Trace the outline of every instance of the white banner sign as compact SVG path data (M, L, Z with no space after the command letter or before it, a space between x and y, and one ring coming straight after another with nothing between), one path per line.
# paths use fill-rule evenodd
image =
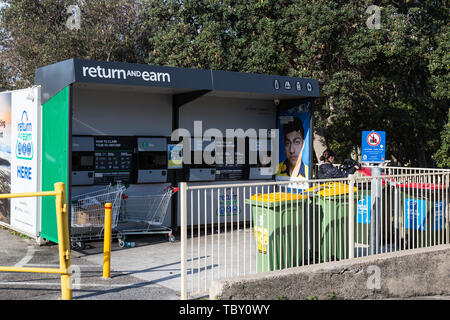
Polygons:
M38 166L39 154L39 135L40 87L27 88L29 89L12 91L11 138L11 193L35 192L39 191L39 170ZM40 197L28 197L26 198L15 198L11 199L11 226L30 235L36 236L39 234L40 204Z

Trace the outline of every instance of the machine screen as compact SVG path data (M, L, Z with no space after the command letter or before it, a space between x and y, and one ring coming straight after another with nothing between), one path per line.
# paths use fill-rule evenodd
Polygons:
M94 169L94 157L91 152L85 151L74 151L76 152L72 152L72 170L75 171L90 171Z
M80 163L82 167L92 167L94 164L94 156L90 155L88 156L81 156Z
M139 152L138 160L140 169L148 170L155 169L167 169L168 164L167 153L168 152L162 151L151 151L149 152Z

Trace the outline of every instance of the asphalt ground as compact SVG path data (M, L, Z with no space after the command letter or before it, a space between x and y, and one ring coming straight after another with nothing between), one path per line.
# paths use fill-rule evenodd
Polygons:
M85 258L93 255L102 256L103 250L103 241L95 241L87 244L84 250L71 250L71 263L73 271L73 289L73 300L180 300L180 295L175 290L162 286L154 281L150 281L132 276L129 272L118 272L111 268L110 279L103 279L103 265L94 263ZM39 246L35 240L24 238L4 228L0 228L0 266L9 266L59 268L58 246L54 244ZM61 293L60 276L56 274L12 272L0 272L0 300L61 300ZM146 238L148 245L166 240L156 235ZM133 248L119 248L117 242L112 242L112 258L115 254L114 251L135 249Z

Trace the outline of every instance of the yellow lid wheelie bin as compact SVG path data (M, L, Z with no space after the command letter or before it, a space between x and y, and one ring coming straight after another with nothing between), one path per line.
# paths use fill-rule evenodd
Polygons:
M349 185L342 183L332 182L321 185L320 191L315 193L315 200L318 205L318 218L320 222L319 232L320 240L320 246L319 250L320 254L321 262L325 262L345 259L349 257L348 247L349 247L348 238L349 240L348 226L349 216L348 218L349 206ZM354 190L356 193L356 186Z
M306 249L304 241L307 234L306 227L311 218L309 215L313 212L308 196L283 192L274 192L267 194L255 194L250 199L246 199L246 203L251 205L253 214L253 224L257 253L257 268L258 272L272 271L292 267L300 266L305 258L304 254Z
M321 185L320 191L315 193L315 198L319 208L318 218L321 222L319 231L320 235L320 254L321 262L325 262L345 259L349 258L349 220L350 198L349 194L350 188L348 184L336 182L331 182ZM392 225L394 217L390 211L391 205L385 201L376 209L379 210L378 217L374 217L371 206L371 191L368 187L359 189L355 186L353 191L354 193L353 215L354 225L354 237L355 245L358 244L368 246L372 243L379 252L382 246L392 240L389 231L392 230ZM370 228L372 223L376 224L375 229ZM372 237L376 238L377 242L371 242ZM386 186L382 186L383 190ZM371 232L375 232L372 236Z

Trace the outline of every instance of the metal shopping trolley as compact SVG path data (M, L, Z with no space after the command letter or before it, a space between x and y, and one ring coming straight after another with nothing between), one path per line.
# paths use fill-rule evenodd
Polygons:
M83 249L86 241L97 240L103 238L105 210L105 203L112 203L111 219L113 229L117 224L123 191L125 190L125 186L119 182L114 185L109 185L105 188L95 191L75 196L71 198L71 218L70 237L71 247Z
M151 234L167 234L169 237L169 241L174 242L175 238L172 233L172 229L162 225L171 199L171 196L179 190L171 186L166 189L164 193L151 195L146 194L140 195L123 195L120 217L115 229L120 247L124 247L125 243L126 235Z

